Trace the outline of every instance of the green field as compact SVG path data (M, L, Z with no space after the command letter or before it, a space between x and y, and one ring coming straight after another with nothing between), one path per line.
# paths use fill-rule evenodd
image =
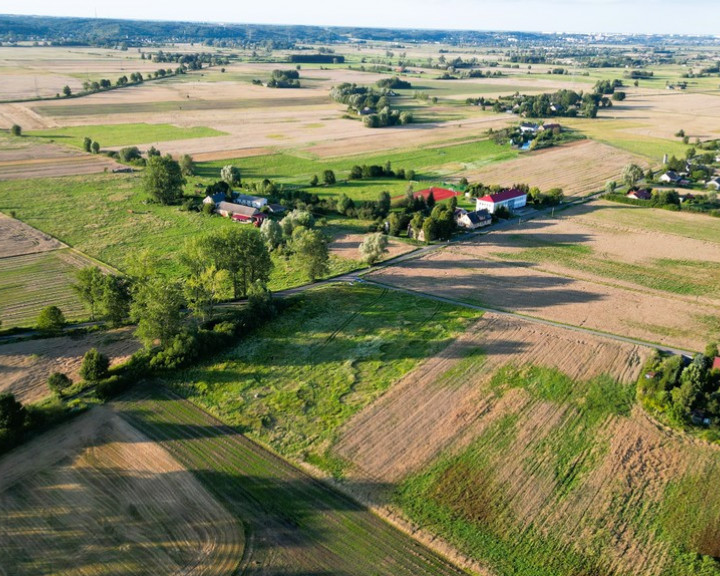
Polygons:
M93 265L92 261L68 249L52 251L4 258L0 259L0 318L3 328L34 326L39 313L44 307L52 305L58 306L68 320L81 320L88 317L88 313L71 287L75 280L75 272L82 267Z
M186 128L168 124L154 124L141 123L133 124L93 125L62 127L44 130L28 131L27 135L50 140L82 149L84 137L88 137L92 140L99 142L102 148L154 143L166 141L202 138L225 135L226 133L206 127L192 127ZM82 106L81 111L87 108Z
M623 385L603 376L587 382L576 382L554 369L506 366L494 375L487 393L501 397L520 390L527 401L519 402L491 421L471 445L456 454L443 456L423 471L407 478L396 491L396 501L416 523L453 543L465 553L488 563L492 573L501 576L547 576L659 574L667 575L720 574L720 566L708 556L697 555L694 551L717 556L720 498L709 488L718 467L716 454L697 459L698 469L666 482L664 493L652 493L641 473L626 484L622 467L610 477L598 476L599 469L610 453L612 439L602 434L611 421L627 422L634 402L634 386ZM543 421L529 432L526 424L539 409L549 419L547 407L562 414L559 420ZM634 550L626 550L620 538L629 538L632 547L648 553L650 565L645 565ZM666 450L684 450L678 442L672 442ZM626 555L620 566L614 562L617 554ZM528 516L522 514L526 503L532 511Z
M135 396L118 403L115 409L134 426L169 451L171 455L194 474L232 514L243 522L250 543L241 563L240 572L244 574L368 575L459 576L465 573L429 551L358 504L305 474L247 439L232 428L223 425L191 405L160 392L147 392L142 396Z
M217 180L222 167L227 164L234 164L240 168L244 179L253 180L267 178L280 182L307 185L314 174L321 179L323 171L327 169L335 170L338 181L346 179L353 165L384 165L390 161L393 169L415 170L418 180L434 180L458 174L465 168L476 168L483 165L512 159L518 157L518 151L505 146L500 146L488 140L478 140L447 145L344 157L325 160L284 152L268 155L203 163L198 167L198 177ZM386 189L402 193L408 185L408 181L388 179L350 181L330 187L319 186L311 191L323 195L333 195L343 192L355 199L375 199L379 191Z
M340 425L422 361L447 346L479 313L469 310L365 285L333 285L308 292L295 298L290 309L250 338L243 340L235 349L209 364L190 369L174 377L171 385L176 391L224 421L270 444L282 453L333 469L334 463L326 458L326 451Z

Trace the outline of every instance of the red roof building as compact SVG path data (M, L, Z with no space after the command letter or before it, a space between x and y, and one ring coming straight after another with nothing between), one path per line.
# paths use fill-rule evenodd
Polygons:
M504 206L511 212L527 205L527 194L517 189L507 189L494 194L487 195L477 199L476 204L476 211L483 210L488 210L492 215L500 206Z

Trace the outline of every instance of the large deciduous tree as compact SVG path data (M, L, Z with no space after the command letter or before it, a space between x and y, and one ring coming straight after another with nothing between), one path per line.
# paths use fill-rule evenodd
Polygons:
M309 229L301 226L294 229L292 235L291 248L295 255L295 260L310 281L313 281L327 274L329 270L329 256L328 243L326 238L319 230Z
M359 246L359 250L364 260L371 265L377 262L381 258L383 254L387 252L388 240L387 236L381 233L374 233L367 236Z
M143 188L154 200L166 205L177 203L181 198L183 194L183 187L186 181L181 172L179 164L168 155L163 156L152 156L148 158L143 178Z

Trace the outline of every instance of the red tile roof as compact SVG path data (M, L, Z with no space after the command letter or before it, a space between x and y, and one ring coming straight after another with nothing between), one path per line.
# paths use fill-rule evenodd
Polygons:
M481 201L496 203L524 196L527 194L517 189L508 189L495 194L487 195L478 199Z

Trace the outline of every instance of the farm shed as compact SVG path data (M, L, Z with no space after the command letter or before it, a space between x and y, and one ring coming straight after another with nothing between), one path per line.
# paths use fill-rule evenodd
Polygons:
M223 201L217 204L215 211L222 216L232 218L233 220L244 221L254 221L260 213L256 208L236 204Z
M233 201L238 204L255 208L259 210L263 208L267 203L267 198L243 194L234 195Z
M487 195L477 199L476 204L476 211L487 210L490 214L494 214L496 210L502 206L504 206L511 212L527 205L527 194L517 189L507 189L498 193Z

